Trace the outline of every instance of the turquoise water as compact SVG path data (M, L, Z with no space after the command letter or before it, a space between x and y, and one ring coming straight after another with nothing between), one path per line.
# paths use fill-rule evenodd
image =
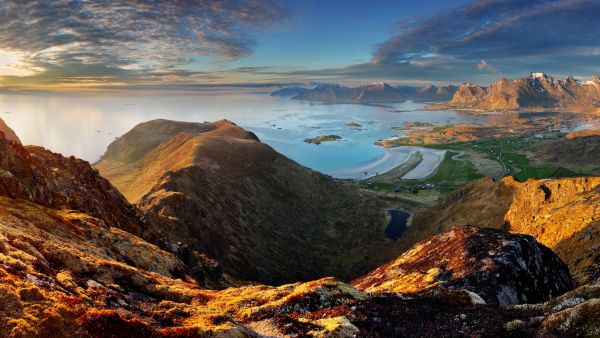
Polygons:
M383 156L382 148L374 145L376 140L402 135L402 131L391 130L392 126L401 126L403 122L427 122L437 124L460 123L484 123L483 118L452 111L415 111L423 106L410 101L386 106L372 106L345 104L333 105L319 104L272 97L266 94L226 94L219 93L203 95L40 95L0 95L0 115L16 132L24 143L44 146L53 151L82 158L94 163L114 138L123 134L139 123L158 118L198 122L228 119L249 130L255 132L260 139L285 155L310 168L327 173L362 165ZM318 146L303 142L304 138L317 136L323 134L335 134L343 137L341 142L325 142ZM346 126L351 120L363 126L357 129Z

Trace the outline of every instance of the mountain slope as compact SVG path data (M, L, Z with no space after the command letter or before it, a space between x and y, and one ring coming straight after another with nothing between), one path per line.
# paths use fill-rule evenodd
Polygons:
M401 248L383 235L386 224L386 203L347 184L341 184L326 176L303 167L279 154L247 132L228 121L200 124L194 127L176 122L158 120L139 125L110 146L102 161L95 167L118 187L129 200L138 205L155 224L154 235L167 243L181 242L220 261L225 271L239 278L273 283L311 279L331 275L346 279L351 278L397 255Z

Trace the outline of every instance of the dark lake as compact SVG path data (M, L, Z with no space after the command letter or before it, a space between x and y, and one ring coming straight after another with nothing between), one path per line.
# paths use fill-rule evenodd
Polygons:
M385 236L393 240L396 240L402 237L407 228L407 222L411 215L408 212L400 210L389 210L388 213L390 215L391 219L385 230Z

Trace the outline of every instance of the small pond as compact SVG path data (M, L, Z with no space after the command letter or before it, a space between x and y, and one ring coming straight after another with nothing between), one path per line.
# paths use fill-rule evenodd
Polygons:
M397 240L402 237L407 228L407 224L411 214L405 211L399 210L388 210L388 214L390 215L391 219L385 230L385 236L393 240Z

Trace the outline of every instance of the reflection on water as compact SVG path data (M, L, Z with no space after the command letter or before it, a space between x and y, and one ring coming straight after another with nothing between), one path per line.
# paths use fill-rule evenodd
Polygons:
M74 155L92 162L98 160L108 144L137 124L148 120L160 118L185 121L203 122L226 118L249 130L255 132L260 139L285 155L308 167L327 173L360 165L383 157L383 151L372 143L377 140L403 134L389 128L411 121L441 124L454 123L482 123L482 118L449 111L415 111L423 106L410 101L385 107L344 104L334 105L317 104L271 97L264 94L163 95L112 95L0 95L0 115L17 133L24 143L43 146L66 155ZM317 136L321 134L335 134L344 138L339 142L325 142L318 146L303 142L304 138ZM352 120L362 127L354 128L344 125ZM391 108L402 112L390 112Z

